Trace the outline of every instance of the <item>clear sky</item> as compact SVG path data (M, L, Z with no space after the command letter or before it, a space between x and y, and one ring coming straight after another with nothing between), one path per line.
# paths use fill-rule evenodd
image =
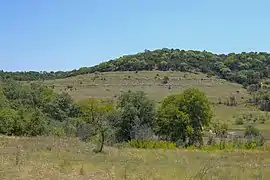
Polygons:
M24 70L69 70L85 66L90 66L127 54L132 54L146 50L166 47L173 48L199 50L206 50L217 53L239 52L246 51L270 51L270 14L269 10L270 0L143 0L0 0L0 69L11 71Z

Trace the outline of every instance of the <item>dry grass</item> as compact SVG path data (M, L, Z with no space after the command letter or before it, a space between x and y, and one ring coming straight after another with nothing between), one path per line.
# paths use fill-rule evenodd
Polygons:
M251 179L267 179L270 175L270 153L267 151L236 151L232 152L224 151L209 152L181 150L142 150L125 148L121 149L106 147L104 153L96 154L92 152L92 146L81 142L75 139L65 138L60 139L51 137L29 138L14 138L0 137L0 179L59 179L63 180L74 179L114 179L118 180L135 179L161 180L186 179L207 179L229 180L240 179L248 180ZM236 107L229 107L222 105L214 105L215 119L219 119L229 123L231 128L243 129L243 126L235 126L233 118L245 112L258 113L262 113L252 108L246 107L241 103L249 98L248 92L239 85L215 78L208 78L202 74L193 74L178 72L156 72L158 71L136 73L134 72L114 72L86 75L63 79L46 81L44 83L49 86L55 85L55 91L68 91L76 101L89 97L108 98L117 98L123 91L132 90L142 90L146 92L150 98L158 102L167 95L180 92L187 88L193 87L199 88L206 93L210 100L215 104L220 98L224 101L231 95L235 95L240 105ZM265 123L258 126L265 134L270 136L270 124L267 120ZM169 76L169 83L165 85L161 84L164 76Z
M127 149L105 148L105 152L101 154L94 154L91 150L91 145L85 144L75 139L63 138L65 139L56 139L51 137L29 138L17 138L17 139L2 137L0 140L1 147L0 152L0 179L48 179L55 180L59 179L63 180L86 179L114 179L118 180L125 179L149 179L163 180L184 179L222 179L226 180L243 179L247 180L252 179L267 179L270 174L270 153L265 151L244 151L226 152L224 151L210 152L179 150L149 150Z
M172 93L178 93L189 87L199 88L205 92L212 101L217 101L219 97L223 98L224 100L232 94L237 95L238 99L249 96L244 89L240 85L231 83L214 77L210 78L203 74L195 74L179 72L148 71L142 71L137 73L133 72L112 72L93 74L79 76L63 79L44 81L45 84L50 86L54 84L56 91L65 90L69 91L75 100L80 100L90 96L97 97L106 97L111 98L115 96L119 96L123 91L134 90L144 90L153 100L160 101L164 97ZM162 80L164 76L169 76L169 84L162 84ZM73 91L67 90L67 86L73 86ZM239 90L239 94L235 92ZM170 85L171 89L168 89Z

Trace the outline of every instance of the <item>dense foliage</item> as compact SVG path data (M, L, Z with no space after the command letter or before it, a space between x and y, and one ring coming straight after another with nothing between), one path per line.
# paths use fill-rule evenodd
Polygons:
M204 51L187 51L176 49L169 49L165 48L152 51L146 50L142 53L124 56L110 61L101 63L93 67L86 67L71 71L64 72L60 71L56 72L0 72L0 77L7 78L12 78L18 80L39 80L48 79L63 78L83 74L92 73L97 71L101 72L116 71L129 71L152 70L172 70L194 72L202 72L211 75L216 75L222 78L245 85L256 84L262 80L270 77L270 72L269 68L270 64L270 54L263 52L254 52L235 54L237 53L223 54L215 54Z
M154 121L156 112L155 110L155 106L154 102L149 99L145 93L140 91L134 92L129 91L127 92L126 92L121 95L117 104L117 108L119 112L120 117L118 121L114 122L115 127L117 131L116 130L118 140L121 141L127 141L133 139L141 139L146 137L147 136L151 136L151 130L153 126Z
M57 94L53 92L53 90L38 84L24 85L20 83L13 81L8 81L3 82L0 88L0 134L13 135L27 135L31 136L42 135L52 132L52 127L55 127L57 123L61 123L67 121L71 118L75 118L78 116L79 110L78 108L69 95L66 93Z
M210 103L203 92L202 92L197 89L186 89L183 93L169 96L164 99L160 107L158 112L157 125L156 132L161 135L165 136L167 138L171 141L175 142L179 140L186 144L191 145L198 143L202 144L202 131L204 126L209 126L212 116L212 112L211 108Z
M40 84L35 83L29 84L11 80L5 80L0 83L0 134L8 135L23 136L58 135L59 136L76 136L85 141L95 137L99 140L100 144L96 150L97 152L101 152L104 144L128 143L131 147L148 148L173 148L181 141L182 145L191 146L198 143L202 144L203 128L209 126L212 118L211 106L205 94L197 89L188 89L179 94L170 95L163 100L160 106L157 110L154 103L144 92L139 91L135 92L129 91L122 94L116 102L109 99L97 99L93 98L82 100L76 104L68 93L56 93L51 89ZM245 132L245 136L249 138L248 147L261 146L264 142L262 137L257 130L249 126ZM226 136L227 127L222 124L212 123L213 129L216 136L222 138ZM210 144L216 144L212 140ZM167 141L156 141L162 139ZM225 147L225 140L222 146Z

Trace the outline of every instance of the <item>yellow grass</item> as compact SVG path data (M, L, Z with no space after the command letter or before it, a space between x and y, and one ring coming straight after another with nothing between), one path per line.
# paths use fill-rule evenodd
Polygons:
M51 137L27 138L14 138L0 137L0 143L1 147L0 152L0 179L19 179L23 180L36 179L60 180L95 179L113 179L117 180L126 179L138 179L147 180L156 179L160 180L203 179L224 179L228 180L241 179L249 180L258 179L268 179L270 175L270 153L267 151L239 151L229 152L223 151L209 152L181 150L142 150L125 148L121 149L105 147L105 153L97 154L92 153L91 145L83 143L78 140L69 138L61 139Z

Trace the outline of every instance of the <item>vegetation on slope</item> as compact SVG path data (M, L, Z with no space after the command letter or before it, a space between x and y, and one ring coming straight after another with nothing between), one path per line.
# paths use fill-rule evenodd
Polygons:
M200 147L204 145L203 136L203 129L212 126L219 137L221 134L225 136L227 130L223 124L217 124L217 122L212 122L212 105L204 93L198 89L190 88L185 90L180 94L170 95L162 101L161 106L157 108L155 103L148 98L147 94L141 91L133 92L132 91L124 92L117 100L89 98L78 102L74 102L68 93L56 93L51 89L39 84L32 83L31 85L8 80L3 82L0 91L0 134L22 136L56 135L61 136L76 136L85 141L95 136L100 138L99 147L95 150L98 152L102 151L105 143L112 145L118 143L126 143L133 140L139 140L139 146L146 140L164 140L175 143L179 142L186 147L197 145ZM264 140L260 132L252 134L252 139L247 139L244 143L246 148L252 148L264 145ZM144 147L148 148L148 144Z
M151 52L147 51L134 55L122 57L116 60L103 63L94 67L81 69L77 71L52 73L37 73L33 72L17 73L10 73L2 72L3 82L0 91L0 120L1 126L0 133L8 135L27 135L31 136L52 134L57 135L80 136L83 141L92 136L101 135L101 145L98 150L101 152L107 136L111 136L111 143L150 139L156 136L160 139L165 138L165 140L175 143L179 140L185 146L191 146L196 144L203 145L203 127L209 127L211 124L212 116L211 109L212 105L204 93L197 89L186 89L180 94L170 95L162 101L158 111L154 102L148 98L146 94L142 92L125 92L115 101L93 98L75 102L68 93L57 93L45 86L33 83L20 83L9 79L21 80L50 79L62 77L67 77L94 72L119 71L162 70L162 71L173 70L198 73L199 72L205 73L209 75L217 75L221 77L244 85L248 85L248 91L253 93L253 98L250 98L249 102L258 105L261 110L270 111L270 102L267 81L261 82L261 79L265 79L269 78L268 70L269 64L268 54L262 53L249 53L222 55L216 55L205 52L172 50L166 49ZM254 134L255 142L247 140L248 147L259 146L263 145L263 139L260 134ZM213 122L219 126L211 126L217 130L216 133L221 139L226 133L227 129L225 125ZM166 85L171 82L171 77L167 76L158 78L158 73L154 78L161 80L161 85ZM227 102L227 106L236 106L237 104L235 97L231 96ZM67 85L67 89L73 89L73 85ZM95 73L94 82L100 73ZM81 131L86 128L86 133ZM172 88L169 84L168 89ZM83 85L84 81L79 84Z
M34 80L51 79L62 78L95 72L126 71L156 70L160 70L164 71L168 70L172 70L188 72L202 72L211 75L216 75L227 80L239 83L244 85L257 84L262 80L270 77L270 73L269 69L270 63L270 54L262 52L254 52L235 54L237 53L223 54L215 54L204 51L187 51L176 49L169 49L166 48L152 51L146 50L142 53L124 56L110 61L101 63L93 67L86 67L71 71L63 72L62 71L56 72L0 72L0 76L4 78L12 78L16 80Z

